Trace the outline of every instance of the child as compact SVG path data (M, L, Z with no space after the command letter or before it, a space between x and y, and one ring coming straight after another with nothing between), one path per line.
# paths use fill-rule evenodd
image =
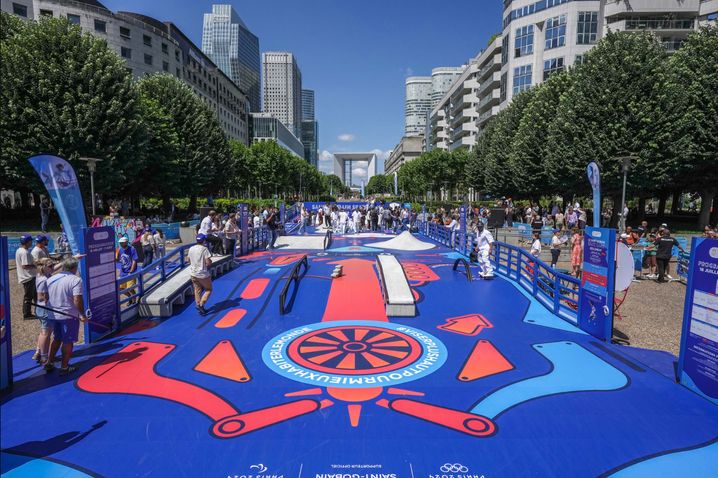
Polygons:
M534 239L531 247L530 254L538 258L540 257L541 250L542 248L540 238L540 233L536 232L533 236Z

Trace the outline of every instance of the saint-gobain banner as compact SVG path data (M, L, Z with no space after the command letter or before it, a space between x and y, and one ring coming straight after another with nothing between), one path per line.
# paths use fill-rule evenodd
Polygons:
M48 193L54 204L65 230L72 252L76 254L80 251L79 246L81 229L87 226L85 211L78 181L74 171L70 164L60 157L49 155L37 155L29 158L28 160L39 176L46 188Z
M330 207L335 206L340 210L345 210L349 211L357 208L366 207L370 204L366 202L338 202L334 203L318 202L303 202L304 206L306 210L316 213L321 209L329 203Z
M614 302L615 254L615 231L610 229L587 227L584 235L582 285L579 303L579 327L586 332L602 340L610 341L612 335Z
M718 240L694 238L691 247L691 259L689 268L679 361L679 379L682 384L718 404Z
M108 334L119 326L119 310L115 269L115 247L114 228L107 226L96 228L84 228L84 248L86 255L83 261L82 274L85 287L85 295L86 307L91 310L92 314L91 320L85 324L85 332L86 342L91 343Z

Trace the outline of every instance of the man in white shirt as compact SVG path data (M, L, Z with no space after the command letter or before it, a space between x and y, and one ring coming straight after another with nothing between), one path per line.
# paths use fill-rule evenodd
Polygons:
M341 210L339 213L339 233L343 235L346 231L348 216L347 212L345 210Z
M47 316L53 322L53 338L50 348L48 360L45 366L46 371L54 370L54 363L57 352L61 348L61 362L60 375L65 375L74 371L78 368L69 364L72 355L74 342L78 340L79 328L80 321L84 322L88 320L85 311L83 296L83 281L77 274L79 262L77 258L73 257L63 260L61 272L47 279L47 306L52 309Z
M212 292L212 286L211 275L209 269L212 263L210 250L205 246L206 236L200 233L196 238L196 244L189 248L188 253L191 280L193 284L196 307L201 316L205 316L207 312L204 306L207 302Z
M44 235L38 235L36 238L36 244L31 252L33 259L36 264L43 258L50 258L47 248L49 241L48 237Z
M214 224L214 219L217 213L213 210L209 210L208 216L202 219L198 233L204 235L206 239L212 252L217 252L222 246L222 242L220 238L215 235L213 235L213 231L216 231L216 227Z
M28 235L23 235L20 239L20 246L17 250L15 256L18 283L22 285L24 293L23 298L23 320L29 320L34 319L32 308L32 303L36 301L37 296L36 289L36 277L37 271L31 251L32 242L33 242L32 236Z
M492 251L494 240L493 236L489 230L485 228L483 223L480 220L477 224L477 256L478 262L482 270L479 275L485 279L491 279L494 275L493 273L494 269L489 258Z

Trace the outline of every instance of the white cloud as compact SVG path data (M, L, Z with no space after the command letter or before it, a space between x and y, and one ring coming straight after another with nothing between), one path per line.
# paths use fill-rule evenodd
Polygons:
M322 172L329 174L333 174L333 164L334 158L333 154L326 150L325 150L320 153L318 160L318 169Z
M379 149L375 149L371 150L371 152L376 155L378 159L385 160L387 160L391 154L392 150L388 150L384 151Z
M358 168L367 168L368 166L368 161L355 161L353 164Z
M354 177L365 178L367 175L367 170L359 167L357 168L352 169L352 174Z
M349 142L354 141L355 137L355 135L354 134L344 133L346 134L341 134L338 136L338 140L344 142Z
M405 76L408 77L412 76L414 75L414 71L411 67L407 67L404 72Z

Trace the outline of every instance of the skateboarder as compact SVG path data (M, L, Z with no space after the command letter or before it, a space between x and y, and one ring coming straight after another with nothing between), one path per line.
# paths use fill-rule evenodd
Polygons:
M488 229L484 225L482 221L477 222L477 248L476 246L478 262L482 270L479 275L485 279L489 279L493 278L493 267L489 259L494 243L494 238Z

